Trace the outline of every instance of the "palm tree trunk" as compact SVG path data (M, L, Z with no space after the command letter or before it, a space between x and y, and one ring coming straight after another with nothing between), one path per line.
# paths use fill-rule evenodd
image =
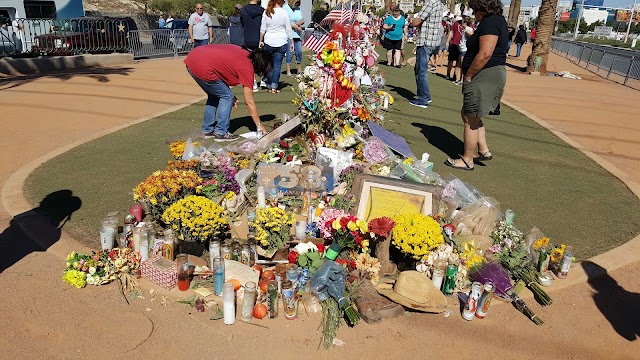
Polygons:
M450 13L454 13L455 12L456 4L456 0L449 0L449 9Z
M512 27L517 28L521 4L521 0L512 0L509 6L508 25Z
M555 16L558 0L542 0L541 6L539 12L539 16L537 21L536 36L533 45L532 52L527 61L528 65L527 72L531 73L537 70L541 74L546 75L547 69L547 64L551 42L551 38L554 30Z

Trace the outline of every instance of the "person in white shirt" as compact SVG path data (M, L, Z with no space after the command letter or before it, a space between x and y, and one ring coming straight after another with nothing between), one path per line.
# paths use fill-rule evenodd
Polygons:
M280 74L283 60L287 52L287 46L294 52L293 33L289 17L285 9L281 8L285 0L270 0L264 13L262 19L260 31L260 40L259 47L264 49L273 55L273 70L267 75L267 91L273 94L280 92L279 85Z
M196 12L192 13L188 21L189 26L188 29L190 40L190 42L194 44L194 48L203 45L211 43L213 38L212 21L208 13L204 13L202 4L198 3L195 7Z

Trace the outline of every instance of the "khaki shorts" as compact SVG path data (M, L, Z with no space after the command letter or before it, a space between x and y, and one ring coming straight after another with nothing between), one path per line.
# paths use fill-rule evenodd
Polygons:
M503 94L506 81L506 67L503 65L483 69L469 82L463 82L462 88L463 100L462 112L466 115L481 117L486 115L495 110L500 103L501 98Z

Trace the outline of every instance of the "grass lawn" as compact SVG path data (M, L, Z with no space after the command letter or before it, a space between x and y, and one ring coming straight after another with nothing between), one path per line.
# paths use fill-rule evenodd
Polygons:
M564 242L575 246L579 258L584 259L602 253L627 241L640 232L640 201L619 181L581 153L532 121L513 110L503 106L501 115L484 119L494 159L472 172L454 170L442 165L446 157L462 153L462 125L459 113L461 106L460 88L433 74L428 75L433 102L427 110L412 106L406 101L413 96L416 88L411 65L401 69L383 67L387 81L387 88L397 100L385 117L385 127L403 136L417 155L428 152L435 165L434 169L446 178L451 174L475 186L484 193L498 200L503 211L509 207L516 212L516 223L525 232L536 225L555 242ZM203 110L202 103L136 125L82 145L40 166L27 180L25 190L28 198L34 205L54 190L69 189L82 199L82 206L64 228L78 239L99 248L98 231L102 219L108 212L117 210L124 214L132 203L132 188L150 173L163 168L170 159L167 142L199 134ZM259 111L267 129L277 114L294 113L292 85L296 80L284 76L280 79L287 84L280 94L274 95L261 91L255 94ZM244 133L252 123L244 106L232 114L232 132Z

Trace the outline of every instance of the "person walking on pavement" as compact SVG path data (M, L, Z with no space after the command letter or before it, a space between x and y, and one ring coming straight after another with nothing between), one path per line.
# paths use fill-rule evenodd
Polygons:
M198 3L195 7L195 12L191 14L188 20L189 25L188 29L190 40L194 48L211 43L213 38L212 21L208 13L204 13L202 4Z
M164 15L160 15L158 22L158 28L162 29L163 28L164 28L166 20L165 22L165 20L163 16Z
M514 39L515 33L516 35L516 30L513 26L509 26L508 29L508 49L510 50L512 44Z
M258 0L251 0L248 5L244 6L241 11L240 19L244 30L244 39L245 47L253 51L259 48L260 38L260 28L264 9L258 2ZM254 81L253 91L258 91L259 87L257 82ZM265 81L261 80L260 87L267 87Z
M497 108L503 94L506 81L506 63L508 40L508 31L506 21L502 14L503 8L500 0L470 0L469 5L473 10L479 24L475 32L467 41L467 53L462 64L463 78L462 92L463 96L463 103L461 114L464 125L464 152L459 159L448 158L444 163L449 167L466 170L474 170L474 161L486 161L494 159L488 147L485 128L481 117L488 115Z
M428 84L428 66L429 58L441 41L441 35L442 27L441 20L443 16L444 8L440 0L427 0L422 9L414 15L412 25L419 30L416 39L416 61L414 70L417 88L417 100L410 100L410 104L423 108L427 108L428 104L432 102Z
M516 52L516 56L514 57L519 57L521 53L522 46L527 42L527 36L526 31L523 25L520 25L518 30L516 34L515 41L517 47Z
M273 56L273 70L268 74L267 86L268 92L275 94L280 92L279 88L279 84L282 62L286 54L288 46L293 50L293 33L288 15L285 9L282 8L285 0L270 0L268 4L267 8L263 14L260 31L260 42L259 47L263 48Z
M188 72L208 96L206 103L201 132L204 138L213 138L217 142L237 140L239 136L229 133L230 117L232 108L237 108L237 99L229 88L239 84L243 86L244 99L249 113L258 130L266 135L266 130L260 121L252 90L255 74L263 76L271 70L273 66L272 56L267 51L258 49L253 51L231 44L220 44L218 45L206 45L193 49L184 60Z

